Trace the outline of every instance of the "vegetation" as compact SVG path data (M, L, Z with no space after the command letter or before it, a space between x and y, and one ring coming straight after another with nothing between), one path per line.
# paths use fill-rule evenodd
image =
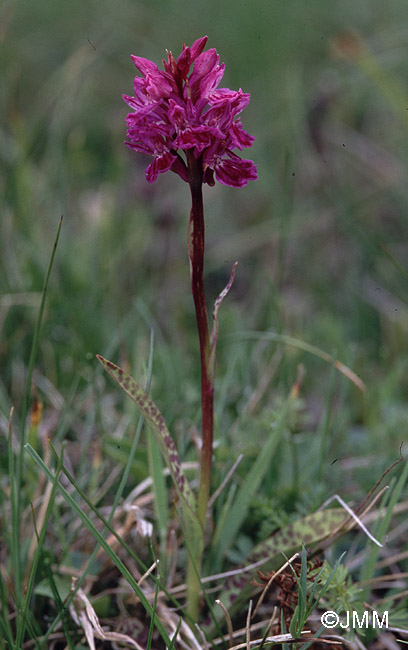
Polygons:
M406 518L408 382L407 127L405 1L395 0L391 8L376 0L342 1L341 12L324 2L253 1L141 0L63 2L8 0L0 9L1 66L0 233L0 467L1 493L0 649L41 648L265 648L399 648L408 638ZM138 409L105 372L95 355L112 360L148 392L173 438L192 489L197 493L200 428L200 367L186 243L189 206L187 186L174 174L161 175L152 186L143 179L147 160L124 147L126 107L120 94L132 94L132 53L159 62L166 47L174 52L206 33L227 65L223 85L252 93L243 122L256 141L249 156L257 163L259 180L240 190L219 186L205 189L206 261L204 277L209 308L228 281L234 260L238 261L234 284L220 310L215 392L214 449L209 516L202 561L198 629L186 609L186 569L191 551L170 471ZM389 611L387 628L324 629L320 617L328 609L339 614Z

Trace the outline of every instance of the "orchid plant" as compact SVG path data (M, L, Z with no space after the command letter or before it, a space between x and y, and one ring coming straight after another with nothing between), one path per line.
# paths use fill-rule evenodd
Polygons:
M204 182L213 187L215 180L232 187L244 187L251 180L257 180L256 164L241 157L234 152L253 145L254 138L244 130L239 115L251 100L248 93L218 87L224 73L224 68L215 49L204 50L207 40L206 36L195 41L190 48L184 44L181 53L176 60L168 50L163 71L153 62L142 57L131 56L140 75L134 79L134 96L122 96L132 110L127 117L127 146L136 151L154 157L145 172L148 183L154 182L159 174L171 170L189 184L192 202L188 227L188 252L190 263L191 285L195 309L200 347L202 434L199 489L196 497L184 475L175 444L157 407L137 383L114 364L99 356L101 363L138 405L156 439L171 473L179 497L189 556L187 571L187 589L188 611L194 621L197 617L201 567L210 488L213 450L214 385L219 306L232 286L236 268L234 264L229 282L214 303L212 328L210 332L203 278L204 270L205 232L202 186Z

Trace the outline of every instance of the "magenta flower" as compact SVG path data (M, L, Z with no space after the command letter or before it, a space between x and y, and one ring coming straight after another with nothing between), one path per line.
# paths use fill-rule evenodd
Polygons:
M206 36L195 41L191 47L184 45L181 53L176 62L171 52L167 52L167 62L163 60L164 70L159 70L155 63L142 57L132 56L134 64L143 76L134 78L134 96L123 95L124 100L133 110L127 117L127 146L139 152L153 156L154 160L146 169L146 179L153 183L160 173L170 170L175 171L185 182L190 182L188 160L192 151L195 160L203 172L201 181L214 186L214 175L219 182L234 187L243 187L251 180L257 180L256 166L252 161L241 158L233 150L252 146L254 138L243 129L239 115L249 103L250 95L240 91L233 91L226 88L217 89L224 73L224 64L219 64L219 56L214 48L203 52L207 40ZM186 152L184 157L180 151Z

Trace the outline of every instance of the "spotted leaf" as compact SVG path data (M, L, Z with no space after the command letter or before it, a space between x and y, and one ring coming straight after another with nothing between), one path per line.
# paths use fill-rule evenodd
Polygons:
M247 566L256 563L260 563L257 568L250 571L243 571L226 580L223 590L219 598L231 614L242 604L248 601L256 590L251 582L256 578L258 568L263 572L279 567L285 561L283 553L287 556L302 549L302 543L307 547L318 543L326 538L344 523L348 517L347 513L341 508L333 508L313 513L289 524L258 544L247 557L245 562ZM222 619L222 612L216 616Z
M176 446L167 427L163 416L156 405L146 392L134 379L115 364L101 356L96 356L105 369L126 393L137 405L156 441L173 480L181 505L184 521L192 544L202 544L202 530L196 512L196 498L184 473Z

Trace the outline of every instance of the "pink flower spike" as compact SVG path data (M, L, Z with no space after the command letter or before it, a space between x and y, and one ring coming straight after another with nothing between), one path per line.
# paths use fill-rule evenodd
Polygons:
M224 64L220 64L217 52L214 48L204 51L207 40L206 36L198 39L189 47L184 44L177 61L169 51L162 71L155 63L145 58L132 55L132 60L142 76L137 76L134 81L134 96L122 95L132 111L127 117L127 143L129 147L152 156L154 160L146 170L147 181L153 182L159 174L171 169L188 183L188 160L194 164L194 175L201 174L201 182L214 185L214 176L219 182L235 187L240 187L257 178L256 167L252 161L242 159L232 151L252 146L254 138L243 129L239 115L249 103L250 96L241 90L235 91L225 88L217 89L224 73Z

